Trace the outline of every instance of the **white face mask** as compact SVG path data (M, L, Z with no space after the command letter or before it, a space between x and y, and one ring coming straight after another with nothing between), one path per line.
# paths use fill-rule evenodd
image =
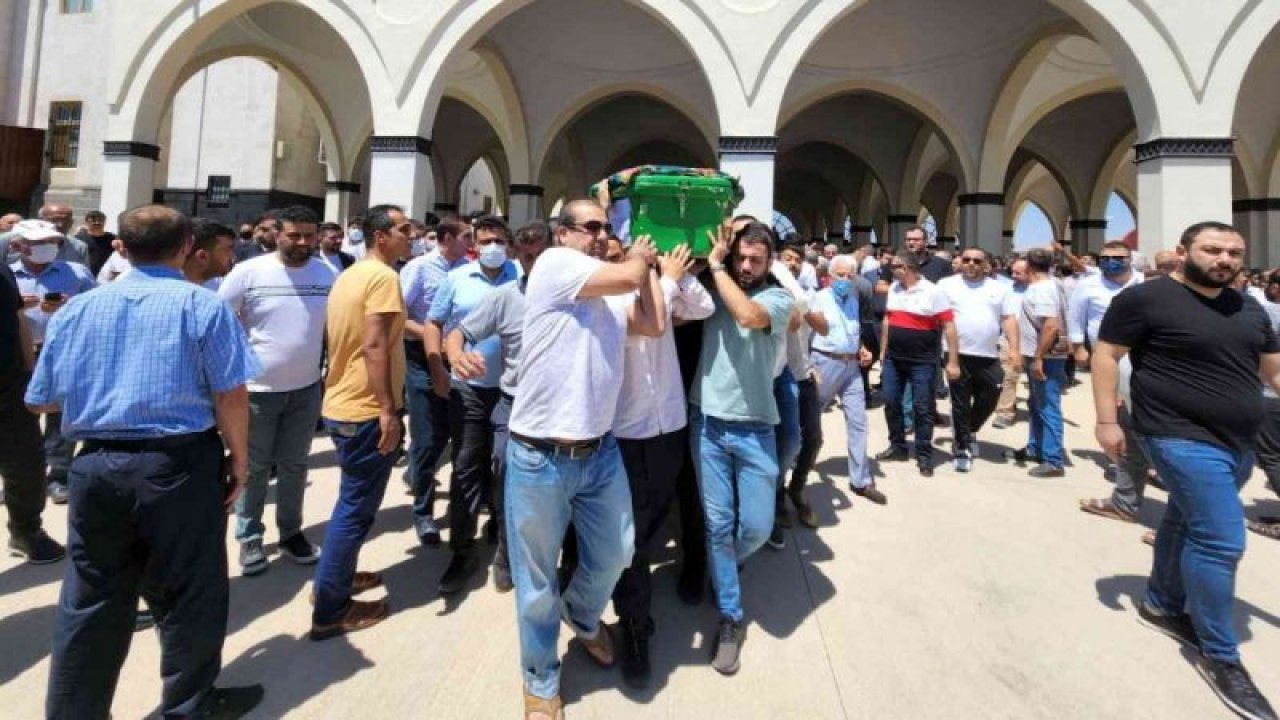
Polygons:
M507 259L506 246L500 243L493 242L479 247L477 253L478 259L482 266L487 268L494 269L501 267Z
M413 240L411 244L411 254L416 257L425 254L427 251L427 246L424 239L419 238Z
M357 228L349 230L347 236L348 244L355 245L363 244L365 239L363 231Z
M56 260L59 249L56 244L40 244L38 245L31 245L29 251L29 260L33 263L39 265L46 265L51 263Z

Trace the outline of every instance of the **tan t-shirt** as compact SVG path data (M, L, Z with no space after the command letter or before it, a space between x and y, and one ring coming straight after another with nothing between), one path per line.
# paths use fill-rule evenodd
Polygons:
M327 348L329 363L322 413L325 418L345 422L361 422L377 418L381 409L369 385L363 346L366 316L394 312L389 341L392 381L391 393L398 409L402 407L405 370L403 343L405 309L396 272L378 260L362 260L339 275L329 294L327 310Z

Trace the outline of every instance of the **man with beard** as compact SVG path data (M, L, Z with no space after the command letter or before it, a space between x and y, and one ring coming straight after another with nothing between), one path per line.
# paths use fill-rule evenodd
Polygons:
M316 255L318 259L327 264L334 269L335 273L340 273L352 265L356 261L354 257L342 250L343 238L343 231L341 226L332 222L324 222L319 227L319 248Z
M691 446L706 518L708 553L720 617L712 667L726 676L738 672L745 629L737 567L765 543L773 526L776 484L779 470L774 429L780 418L772 390L777 344L774 336L787 333L795 301L787 291L767 284L775 239L771 228L761 223L749 223L730 237L725 229L708 257L718 309L705 323L698 373L691 392Z
M193 247L183 264L183 274L189 281L215 291L222 278L229 272L234 262L234 233L230 227L209 220L193 219Z
M329 265L315 258L318 219L311 209L297 206L279 210L273 221L280 224L276 251L237 264L222 283L219 293L237 315L262 366L262 372L248 383L250 416L248 484L235 506L236 521L235 536L240 545L239 565L244 576L258 575L268 569L262 518L272 466L277 469L276 524L279 531L278 548L298 564L315 564L319 550L302 534L303 502L311 441L321 410L321 373L327 298L337 276Z
M1245 544L1244 512L1238 493L1254 465L1253 442L1264 416L1259 376L1280 389L1280 343L1262 306L1228 287L1240 272L1246 252L1246 240L1230 225L1206 221L1184 231L1178 251L1184 262L1181 271L1130 289L1115 297L1100 328L1093 361L1096 438L1107 455L1118 459L1125 451L1126 440L1117 418L1117 371L1120 358L1131 355L1134 425L1169 492L1169 503L1157 533L1152 570L1144 600L1138 608L1140 622L1199 651L1196 668L1226 705L1244 717L1275 720L1274 712L1241 663L1233 621L1235 575Z
M105 230L106 215L100 210L93 210L85 214L85 231L77 236L81 241L85 242L88 249L88 266L92 274L96 276L113 252L113 242L116 238L115 234Z
M238 263L261 255L273 253L277 248L277 236L281 230L281 223L277 218L274 211L270 211L255 222L251 243L236 245L236 259Z

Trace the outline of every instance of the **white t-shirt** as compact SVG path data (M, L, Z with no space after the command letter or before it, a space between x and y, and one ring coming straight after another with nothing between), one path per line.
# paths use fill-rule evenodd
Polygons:
M953 275L942 279L937 284L950 301L959 342L959 353L964 355L993 358L998 357L998 342L1001 331L1001 322L1010 292L1009 287L992 278L983 278L975 284L968 281L961 275Z
M100 285L106 284L121 277L132 269L131 262L121 255L119 251L114 251L104 264L98 273L97 280Z
M602 298L579 299L577 295L603 263L573 249L560 247L543 252L530 275L526 289L526 312L516 396L509 425L511 432L535 438L586 440L604 435L613 427L624 362L624 346L627 324L625 303L611 305Z
M1065 294L1057 280L1048 277L1044 279L1030 284L1022 296L1021 310L1018 314L1019 330L1021 351L1024 357L1035 357L1039 338L1039 331L1037 326L1042 325L1045 318L1053 317L1059 319L1059 333L1065 337L1068 332L1065 322L1066 309L1065 304ZM1045 358L1065 358L1065 354L1050 353L1045 354ZM1036 325L1030 321L1034 316Z
M218 293L238 316L247 333L250 344L262 365L263 372L246 384L249 392L285 392L303 388L320 381L328 296L337 275L329 265L314 258L300 268L286 267L275 252L237 263L223 281Z

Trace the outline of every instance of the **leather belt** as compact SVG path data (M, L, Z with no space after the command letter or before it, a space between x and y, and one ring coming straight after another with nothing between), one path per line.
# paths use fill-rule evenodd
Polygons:
M813 351L836 360L844 362L853 362L859 359L857 354L838 353L830 352L814 348Z
M153 438L125 439L108 439L86 438L83 442L84 452L95 452L99 451L133 453L149 452L174 449L186 446L211 435L216 435L216 431L211 429L203 432L165 436Z
M551 439L533 438L512 432L511 438L529 447L573 460L584 459L594 454L601 446L604 436L586 440L574 441L564 441Z

